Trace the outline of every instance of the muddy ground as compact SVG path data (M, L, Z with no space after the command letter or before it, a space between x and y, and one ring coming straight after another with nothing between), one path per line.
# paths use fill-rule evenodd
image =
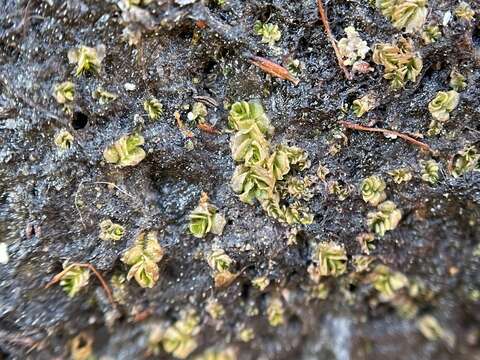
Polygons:
M457 179L447 173L447 159L468 144L480 144L480 36L478 3L468 1L478 11L475 21L469 23L453 18L437 42L426 46L417 35L411 36L425 63L419 81L396 93L390 90L379 65L374 72L346 81L319 19L315 0L288 1L228 0L222 8L211 1L155 1L147 6L152 18L140 44L132 47L122 38L121 12L115 1L2 0L0 14L0 241L7 243L10 261L0 267L0 359L68 359L70 339L84 331L94 338L93 353L99 359L139 359L147 357L147 341L152 324L173 322L183 308L194 307L202 320L196 356L209 347L233 347L239 359L480 359L480 300L469 295L480 288L480 257L473 254L480 241L480 172L471 172ZM209 134L187 124L194 133L194 150L189 150L172 114L178 109L186 120L185 104L193 104L195 96L210 96L219 106L209 109L208 120L220 130L226 130L228 113L223 104L252 99L261 100L276 130L271 142L298 145L308 151L313 165L307 173L314 175L320 162L330 169L332 176L356 187L363 178L372 174L383 174L402 165L416 170L412 182L400 186L388 181L387 194L405 214L398 228L376 241L374 257L411 278L421 279L436 296L421 305L416 318L404 319L388 304L372 304L373 291L370 285L345 285L340 278L330 281L331 292L327 300L311 300L307 289L311 282L307 273L313 243L329 239L345 245L349 257L362 253L355 237L366 230L366 213L371 209L356 192L342 202L321 188L308 204L316 216L312 225L301 227L298 244L287 246L286 227L265 215L260 206L242 204L228 185L235 165L230 155L229 133ZM389 139L377 134L346 130L348 142L335 157L327 152L343 106L372 90L381 104L359 120L349 111L346 120L412 133L426 133L430 119L426 106L437 91L448 89L449 75L454 67L467 76L468 85L442 136L423 139L437 152L433 157L441 163L442 175L437 187L420 180L418 161L432 157L400 139ZM98 282L92 277L87 288L71 299L57 286L44 288L66 260L92 264L106 279L128 270L119 258L143 229L157 230L167 256L162 260L160 282L152 289L142 289L132 280L126 287L124 300L114 312ZM354 25L369 45L392 40L401 34L366 0L339 0L325 3L334 36L344 37L343 27ZM197 239L187 233L188 213L196 206L201 192L206 192L228 219L223 235ZM120 136L138 129L145 138L146 159L136 166L120 169L103 162L102 150ZM235 269L248 269L225 291L214 290L210 269L201 256L213 243L218 244L235 260ZM68 50L81 44L92 46L102 43L108 51L100 75L75 78L67 57ZM247 61L249 55L263 56L285 65L289 56L304 63L299 85L270 77ZM443 327L456 335L454 347L424 338L415 326L417 317L431 313ZM279 24L282 34L278 52L261 43L252 30L256 19ZM70 79L77 87L72 116L66 115L51 93L54 84ZM128 234L114 245L98 239L98 223L107 217L125 225ZM270 327L264 314L268 298L281 293L286 311L286 325ZM429 0L429 21L441 22L446 11L455 9L456 0ZM141 103L151 95L162 101L166 112L158 122L147 119ZM227 312L222 321L213 321L204 310L209 297L216 297ZM90 94L99 84L120 97L107 106L100 106ZM59 152L52 139L60 129L68 129L75 138L71 149ZM267 274L272 283L263 293L252 286L249 279ZM254 329L255 338L246 344L238 339L239 326L245 324ZM130 196L100 182L113 182ZM251 307L258 307L258 316L246 315ZM126 91L124 83L135 84L135 91ZM161 351L156 358L170 358Z

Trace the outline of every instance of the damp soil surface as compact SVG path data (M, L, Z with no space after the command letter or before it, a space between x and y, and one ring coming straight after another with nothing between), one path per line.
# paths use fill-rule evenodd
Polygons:
M424 63L419 79L398 92L390 89L382 68L367 58L374 70L347 80L340 69L313 0L228 0L220 7L216 1L156 0L143 7L150 15L126 23L116 1L5 0L0 2L0 241L7 244L9 263L0 265L0 359L69 359L72 339L82 333L92 338L94 359L171 358L162 350L154 356L148 350L148 339L153 325L174 323L183 309L195 309L201 321L194 358L208 348L232 348L238 359L450 359L480 359L480 254L480 172L474 171L454 179L448 171L448 159L467 145L480 145L480 36L478 2L468 1L477 12L475 21L467 22L452 16L438 42L426 45L419 35L409 34ZM308 205L314 216L313 224L298 228L297 244L287 245L288 227L267 216L258 204L252 206L241 202L229 186L235 164L231 157L227 105L242 100L261 101L275 129L271 143L296 145L308 151L312 166L306 173L314 176L320 163L331 171L328 178L356 188L345 201L339 201L320 180ZM325 301L311 297L312 281L307 273L315 243L331 240L344 245L349 256L348 273L354 273L353 256L363 253L355 236L367 230L366 217L372 207L364 202L356 190L362 179L375 173L387 180L387 195L404 213L398 228L375 240L374 260L423 283L434 295L418 303L415 317L403 317L391 303L381 302L371 284L346 275L324 280L331 292ZM141 289L133 279L125 285L114 310L96 277L72 299L57 285L44 289L66 261L92 264L110 284L112 276L129 271L119 258L143 230L156 230L166 255L160 264L160 279L152 289ZM421 138L436 152L430 154L401 139L341 128L338 119L425 136L431 118L426 106L439 90L447 90L453 68L465 75L468 83L441 136ZM345 26L354 25L368 45L393 41L403 35L366 0L333 0L324 3L334 37L343 38ZM204 191L228 219L222 235L197 239L188 233L188 216ZM147 156L138 166L121 168L104 163L103 150L120 136L137 131L144 136ZM69 49L82 45L106 45L106 55L99 75L76 77L66 55ZM223 248L232 258L240 275L227 289L215 289L205 256L214 245ZM290 59L298 59L302 65L299 85L272 77L248 61L253 54L286 65ZM433 315L444 330L454 334L455 342L426 340L415 324L424 314ZM205 132L187 120L187 107L199 99L208 100L208 122L220 132ZM116 243L100 241L98 223L107 218L126 226L126 235ZM273 49L252 31L257 20L278 24L283 35ZM76 94L68 114L51 94L55 84L68 80L75 82ZM429 0L427 21L441 24L458 3L450 0ZM368 92L374 94L379 106L359 119L343 108ZM277 327L269 326L265 310L272 297L282 299L286 323ZM436 159L441 166L439 182L434 187L421 179L420 160ZM143 101L153 96L163 102L165 112L158 121L150 120L143 109ZM409 183L396 185L387 172L400 167L410 167L415 175ZM64 128L75 137L70 149L61 151L52 140ZM90 94L99 86L119 96L115 101L103 106ZM224 317L214 321L204 308L213 297L226 308ZM251 279L266 275L271 283L263 292L252 286ZM141 41L130 46L124 36L126 28L141 32ZM238 339L241 328L252 328L256 337L247 343ZM177 110L194 138L187 139L174 118ZM331 146L337 141L340 151L332 155Z

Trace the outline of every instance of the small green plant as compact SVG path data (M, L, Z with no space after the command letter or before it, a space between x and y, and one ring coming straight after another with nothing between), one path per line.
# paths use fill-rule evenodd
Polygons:
M99 45L94 48L81 45L80 47L72 49L68 51L68 58L70 63L76 63L77 65L75 72L75 75L78 76L83 75L87 73L94 74L98 74L101 69L101 63L104 58L106 53L106 49L104 45Z
M374 45L373 60L376 64L385 66L385 71L384 78L390 81L391 87L396 90L403 88L407 81L415 82L423 67L422 59L413 52L413 48L412 41L401 37L396 45L388 44L378 44Z
M327 299L330 292L330 290L328 286L324 283L319 283L317 284L313 284L309 289L309 297L315 299L323 300Z
M439 178L439 168L440 170L438 163L434 160L428 160L426 161L422 161L420 162L421 170L421 174L422 180L426 181L432 185L434 185L438 182Z
M329 194L332 194L336 196L339 201L343 201L346 200L352 191L352 186L346 184L342 181L332 180L333 181L329 181L328 186L327 185Z
M314 218L314 215L310 213L306 207L301 205L299 202L294 202L284 210L285 222L290 225L297 224L308 225L312 223Z
M430 44L435 42L442 37L442 33L438 25L430 25L425 27L422 33L422 37L425 43L426 44Z
M200 332L199 321L199 317L192 311L184 311L179 320L178 320L172 325L166 329L161 338L161 342L164 350L176 358L185 359L196 349L198 345L195 336Z
M459 96L458 92L454 90L448 91L439 91L434 99L429 103L428 108L433 118L439 121L444 122L448 121L450 117L450 113L456 108L459 102Z
M467 172L475 169L479 163L480 159L480 154L478 154L474 146L469 146L464 149L456 154L452 159L450 167L450 171L452 175L456 178L461 176Z
M475 12L470 6L469 4L463 1L456 7L455 11L455 15L460 18L470 22L474 20Z
M159 269L157 263L160 262L164 255L164 251L159 244L155 232L142 232L136 239L132 247L127 250L122 256L121 261L130 266L131 266L126 278L129 280L133 277L142 288L152 288L158 280L159 276Z
M249 327L243 327L239 332L238 336L241 341L247 343L254 339L255 337L255 333L253 329Z
M71 133L64 129L63 129L57 133L54 139L54 142L56 146L63 150L66 150L70 148L72 144L74 139L73 135L71 135Z
M310 187L314 184L310 177L301 178L292 176L286 180L286 190L291 197L296 199L300 199L309 200L314 196L313 191Z
M460 92L466 89L467 85L466 81L465 76L464 76L456 70L452 70L451 74L450 75L450 82L449 84L452 89L458 92Z
M358 273L369 271L371 263L375 260L375 258L371 256L363 255L357 255L353 257L353 261L355 268L355 272Z
M356 116L359 117L363 116L365 113L371 110L375 107L376 103L376 101L374 97L370 94L362 97L353 101L352 105L352 109Z
M261 166L257 165L250 167L239 165L236 168L232 177L231 184L233 191L238 194L241 201L253 205L254 199L264 200L273 197L273 195L275 180L267 169Z
M107 163L112 163L118 165L119 167L134 166L141 162L145 158L146 154L144 150L140 146L144 144L144 139L141 135L137 134L132 134L130 135L125 135L109 146L104 150L103 156Z
M374 242L375 238L373 234L371 233L360 233L356 238L357 241L360 245L362 252L363 252L368 255L369 255L371 250L372 252L375 248Z
M356 61L363 60L370 49L367 44L367 42L361 39L359 34L353 26L349 26L344 29L347 36L341 39L338 43L338 49L341 56L343 60L343 64L347 66L352 66Z
M163 113L163 106L161 102L152 96L150 99L144 101L143 106L148 115L151 120L158 120Z
M268 287L270 283L270 279L266 276L258 276L252 280L252 285L261 291L263 291Z
M297 59L290 59L287 63L287 69L293 76L298 77L300 76L305 67L305 65Z
M224 306L220 303L219 304L218 300L212 297L213 298L209 298L205 307L206 312L213 318L211 319L217 320L221 318L225 315L225 310Z
M270 298L267 309L267 317L270 325L274 327L276 327L284 324L285 321L284 316L284 312L285 312L282 301L279 298L275 297L274 298Z
M386 199L386 195L385 191L386 185L384 180L378 176L374 175L363 180L361 184L360 189L361 194L364 201L369 203L374 206L377 206L378 204Z
M207 261L209 265L214 271L218 272L222 272L229 271L232 263L233 263L233 260L227 255L223 249L215 249L208 255L207 260Z
M330 170L325 166L321 164L320 163L316 172L317 176L320 180L324 182L326 181L326 177L330 174Z
M252 166L257 164L261 164L269 157L269 146L268 142L264 137L258 127L255 125L248 129L237 132L233 137L230 144L233 159L238 162L243 162L248 166ZM288 157L283 158L277 158L272 161L276 161L273 166L278 167L282 173L288 172L289 168Z
M454 348L455 341L455 337L453 333L443 328L436 319L436 318L430 315L423 315L417 322L417 327L422 334L425 338L431 341L436 341L441 340L447 344L450 349Z
M372 212L367 213L367 223L368 227L378 235L382 237L388 231L395 229L399 223L401 219L402 215L401 211L397 209L395 204L391 201L386 201L377 206L378 211Z
M408 286L408 278L404 275L402 273L391 270L390 268L384 265L377 265L371 274L370 279L375 289L379 292L380 300L385 301L389 301L393 299L395 295L399 290Z
M277 24L263 23L260 21L256 21L254 25L254 31L257 35L262 36L262 43L266 43L270 46L274 46L276 42L280 40L282 34Z
M101 87L97 87L95 91L92 92L92 98L97 99L100 105L105 105L117 99L118 97L116 94L109 92L105 90Z
M75 94L75 86L73 82L69 81L66 81L56 85L54 88L54 96L56 100L59 104L65 104L70 102L73 101Z
M199 123L204 123L206 120L206 116L208 115L208 111L206 105L200 102L195 102L193 106L192 105L192 109L187 115L188 120L193 121L195 121Z
M87 285L90 275L89 269L78 266L72 266L68 271L64 273L60 281L60 285L69 297L73 297L83 288ZM66 269L67 267L67 263L62 266Z
M106 219L99 223L100 231L99 238L106 241L116 241L120 240L123 236L125 232L125 231L124 227L119 224L113 223L110 219Z
M343 246L333 242L322 242L317 244L312 255L312 260L314 264L310 265L308 270L312 279L313 280L318 283L321 277L330 276L338 277L346 272L347 266L347 256L345 248Z
M253 125L257 126L261 133L267 136L273 134L273 128L261 104L257 102L250 102L243 101L232 104L228 119L228 123L231 128L237 131L244 131L250 129Z
M208 232L218 235L221 235L223 231L226 221L223 215L219 213L217 208L208 202L208 196L206 193L202 193L198 206L189 214L189 230L192 235L198 238L204 238Z
M393 170L389 172L389 174L393 179L393 181L397 184L405 183L410 181L413 177L411 171L407 168L399 168Z
M414 32L420 30L425 22L428 11L427 8L427 0L376 0L376 6L382 13L386 17L390 20L395 28L399 29L405 29L406 32Z

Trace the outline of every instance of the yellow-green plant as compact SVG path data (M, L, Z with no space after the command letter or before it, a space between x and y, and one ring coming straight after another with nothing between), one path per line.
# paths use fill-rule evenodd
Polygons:
M366 255L357 255L353 257L353 261L355 268L355 272L359 273L361 272L368 271L371 264L375 259L374 257Z
M464 76L456 70L452 70L450 74L450 82L449 84L452 89L458 92L464 91L467 86L466 80Z
M252 280L252 285L259 289L260 291L264 291L268 286L270 283L270 279L266 276L259 276L253 279Z
M378 235L383 236L388 231L395 229L400 221L402 216L401 212L392 201L386 201L377 206L378 211L372 212L367 213L367 223L368 227Z
M426 181L432 185L434 185L438 182L439 178L439 170L440 168L438 164L435 160L423 160L420 162L421 170L421 174L422 180Z
M441 340L447 344L449 348L453 348L455 344L455 336L452 332L448 330L443 328L439 323L436 318L431 315L425 315L418 319L417 323L417 327L422 334L425 338L431 341L436 341Z
M325 166L321 164L320 163L316 172L317 176L320 180L324 182L326 181L326 177L330 174L330 170Z
M426 45L427 44L428 44L436 42L442 35L442 33L438 25L430 25L425 27L422 33L422 37Z
M480 154L478 154L476 148L473 146L469 146L464 149L456 154L452 159L450 170L451 174L456 178L463 175L467 172L475 169L479 163L480 158Z
M323 300L327 299L330 292L330 290L328 286L324 283L319 283L317 284L313 284L309 289L309 297L315 299Z
M127 7L128 8L134 6L145 6L151 3L152 0L123 0Z
M254 31L257 35L262 36L262 43L266 43L270 46L274 46L275 42L279 41L282 35L279 29L278 25L269 23L263 23L260 21L256 21L254 25Z
M200 123L202 123L206 121L206 116L208 115L208 111L206 105L200 102L195 102L193 106L192 105L192 110L187 114L187 118L191 121L196 121Z
M271 326L276 327L281 325L285 323L284 314L285 311L282 302L279 298L275 297L274 298L270 298L267 309L267 317L269 322Z
M349 26L344 29L347 36L341 39L338 43L338 49L344 65L350 66L359 60L363 60L370 49L367 44L367 42L361 39L359 34L353 26Z
M269 120L261 104L254 101L250 102L242 101L232 104L228 119L229 126L235 130L245 130L250 128L255 124L264 136L272 135L274 129Z
M105 149L103 154L104 158L108 163L112 163L118 165L119 167L134 166L141 162L145 158L146 154L144 150L140 146L144 144L144 139L141 135L137 134L133 134L129 135L125 135L109 146Z
M429 103L428 108L433 118L439 121L444 122L448 121L450 116L450 112L454 110L457 106L459 102L459 96L458 92L454 90L448 91L439 91L434 99Z
M364 201L369 203L374 206L377 206L378 204L386 199L386 191L385 193L386 184L383 179L376 175L373 175L363 180L361 184L360 189L361 194Z
M156 120L160 118L160 117L163 113L163 106L161 102L157 99L153 97L151 97L151 98L144 101L143 106L148 115L151 120Z
M413 52L413 46L411 41L404 38L400 38L397 44L378 44L374 45L373 60L376 64L385 66L385 71L384 78L390 81L391 87L394 89L399 89L405 86L406 81L410 81L415 82L422 69L423 65L422 59Z
M231 348L223 349L210 348L206 350L202 353L202 354L194 358L194 360L236 360L235 352Z
M404 182L409 182L412 178L413 177L411 171L407 168L399 168L393 170L389 172L389 174L393 179L393 180L396 184L400 184Z
M233 260L227 255L223 249L215 249L208 255L207 260L208 264L214 271L219 272L229 271L232 263L233 263Z
M73 101L75 94L75 86L73 82L69 81L66 81L56 85L54 88L54 96L56 100L59 104L65 104L69 102Z
M249 204L253 204L254 199L263 200L274 197L273 196L275 180L270 171L262 166L258 165L250 167L243 165L236 166L236 168L232 177L231 184L233 191L239 195L240 200Z
M99 238L103 240L109 241L109 240L113 241L117 241L121 239L124 235L125 231L124 227L119 224L113 223L110 219L106 219L99 223L100 231Z
M312 259L315 265L310 270L311 275L317 274L312 277L318 282L319 277L330 276L338 277L346 272L347 264L347 256L345 248L343 246L333 242L322 242L317 244L312 255Z
M98 74L101 69L101 63L104 58L106 53L106 49L104 45L99 45L95 48L84 46L83 45L77 48L71 49L68 52L68 58L70 63L76 63L77 65L75 72L75 75L78 76L88 73L94 74Z
M269 144L257 126L254 125L248 129L240 130L232 137L230 145L233 159L238 162L244 162L246 166L250 166L263 163L269 157ZM283 168L288 165L288 159L285 155L285 162L277 163L274 165L278 166L283 165ZM282 161L282 159L277 159L273 161Z
M212 319L217 320L224 316L225 314L225 309L223 305L216 299L212 297L207 302L205 309L207 312L212 318Z
M178 320L172 325L165 330L161 337L161 342L164 350L176 358L185 359L196 349L198 345L195 336L200 332L199 321L199 317L192 311L184 311L180 319Z
M101 87L97 87L95 91L92 92L92 98L97 99L100 105L105 105L117 99L118 97L116 94L109 92L105 90Z
M329 194L333 194L333 195L337 196L338 200L340 201L344 201L349 196L352 191L352 186L336 180L331 180L333 181L329 181L328 186L327 185Z
M375 247L374 242L375 238L373 234L371 233L360 233L356 238L356 239L360 245L362 252L363 252L368 255L371 253L369 252L375 249Z
M400 272L397 272L384 265L377 265L371 274L370 279L375 289L379 292L380 300L385 301L390 301L395 295L397 291L408 286L408 279L405 275Z
M189 214L189 230L192 235L198 238L204 238L208 232L218 235L221 235L226 222L225 218L218 210L215 206L209 203L207 193L202 193L198 206Z
M474 20L475 12L470 6L469 4L464 1L463 1L456 7L455 11L455 15L458 17L470 22Z
M71 135L71 133L64 129L63 129L59 132L58 132L54 139L54 142L60 149L65 150L70 148L74 139L73 135Z
M157 263L160 262L164 255L164 251L159 244L157 239L156 232L151 231L147 233L143 232L137 237L132 247L127 250L122 256L121 261L130 266L131 266L126 278L129 280L133 277L142 288L152 288L159 279L159 269Z
M297 224L308 225L313 222L314 215L308 212L308 209L304 206L302 206L298 201L292 202L292 204L285 208L284 212L285 218L286 223L290 225Z
M371 110L375 107L376 103L375 97L371 94L369 94L353 101L352 105L352 109L356 116L359 117L363 116L365 113Z
M73 297L83 288L88 284L89 276L90 278L90 273L89 269L78 266L73 266L67 271L63 274L60 281L60 285L69 297ZM67 268L67 264L64 264L63 268Z
M286 180L286 190L291 197L296 199L300 199L309 200L314 196L312 188L313 182L311 178L307 176L307 177L302 178L291 176Z
M400 29L405 28L405 31L410 32L414 32L420 30L425 22L426 16L428 11L427 8L427 0L376 0L376 5L385 17L387 17L392 23L395 28Z

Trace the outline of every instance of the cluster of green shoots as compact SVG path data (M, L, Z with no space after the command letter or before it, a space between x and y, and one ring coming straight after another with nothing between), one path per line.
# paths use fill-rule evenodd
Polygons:
M235 170L231 182L232 189L238 194L241 201L252 205L255 199L258 200L267 214L281 222L291 224L310 224L313 220L313 215L308 213L307 209L298 200L298 195L293 196L290 204L281 204L288 192L288 185L285 185L289 173L296 170L300 171L309 167L310 163L307 158L308 156L304 150L294 146L278 145L272 154L270 147L270 143L267 138L273 134L273 128L261 105L255 102L244 102L233 103L229 117L229 125L236 131L231 140L232 159L240 163Z
M106 241L116 241L120 240L123 236L125 232L125 231L124 227L119 224L113 223L110 219L106 219L99 223L100 231L99 238Z
M207 257L207 262L211 268L214 272L213 276L214 278L214 283L216 288L220 288L224 287L228 285L236 278L238 274L232 273L231 268L233 261L225 252L223 249L215 248Z
M422 37L426 45L435 42L442 37L442 33L438 25L429 25L424 28L424 29L422 33Z
M205 237L207 233L212 233L220 236L226 223L225 217L219 213L216 207L208 202L208 196L206 193L202 193L198 206L190 213L189 218L190 221L189 226L190 233L197 238L201 238Z
M257 35L262 36L262 43L266 43L270 46L274 46L275 42L279 41L281 37L281 32L279 29L278 25L269 23L264 23L260 21L256 21L254 25L254 31Z
M331 276L337 277L345 273L347 269L347 260L348 260L345 248L343 246L333 242L321 242L316 245L312 257L313 263L309 266L308 270L310 277L314 282L318 283L322 277Z
M412 32L419 31L424 25L428 11L427 6L428 0L376 0L376 5L383 15L391 21L394 27L400 30L404 28L406 32Z
M352 109L356 116L359 117L363 116L365 113L373 109L376 105L376 99L374 95L372 94L368 94L366 95L353 101L352 105Z
M129 248L122 256L121 261L130 266L130 269L127 275L127 280L129 280L133 277L142 288L152 288L159 279L159 269L157 263L160 262L164 255L164 251L158 243L156 232L142 232L136 239L132 247Z
M338 49L341 57L342 57L344 66L352 66L358 61L363 60L370 49L367 44L367 42L361 39L359 34L353 26L350 26L344 29L347 36L339 40L338 45Z
M453 177L457 178L470 171L480 171L480 156L474 146L469 146L464 149L456 154L452 159L450 165L450 171Z
M69 297L73 297L83 288L88 284L89 276L90 278L90 273L89 269L78 266L74 266L67 270L63 275L60 281L60 285ZM62 265L66 270L67 264Z
M134 166L141 162L145 158L146 154L144 150L140 146L144 144L144 139L141 135L137 134L133 134L129 135L125 135L106 148L104 151L103 156L107 163L115 164L120 167Z
M75 71L75 75L78 76L88 74L98 74L101 69L101 64L106 54L106 50L104 45L99 45L94 48L81 45L80 47L69 50L68 54L68 58L70 63L75 63L77 66Z
M397 90L403 88L407 81L415 82L423 67L423 63L421 58L413 52L413 46L411 40L403 38L400 38L397 44L375 44L373 55L373 60L376 64L384 66L385 70L384 78L390 81L391 87Z
M147 113L149 118L152 120L158 120L163 113L164 111L162 103L160 101L153 97L149 99L144 101L143 105L144 109Z
M70 148L73 142L74 138L72 134L63 128L62 130L58 132L54 139L54 143L62 150L66 150Z
M449 91L439 91L435 97L428 105L428 109L433 118L429 125L428 135L431 136L438 135L441 131L443 129L443 125L450 119L450 114L458 105L460 99L459 94L456 90L451 90Z

